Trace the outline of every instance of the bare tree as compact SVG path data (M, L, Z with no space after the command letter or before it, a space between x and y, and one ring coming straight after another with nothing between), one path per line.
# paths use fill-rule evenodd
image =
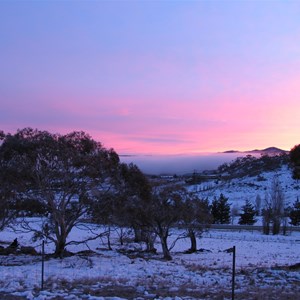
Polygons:
M240 209L238 204L234 204L231 209L231 224L234 224L234 221L236 217L240 215Z
M272 219L273 225L272 232L275 236L275 234L279 234L282 220L284 216L284 214L285 204L283 191L279 181L277 177L274 177L272 181L270 196L272 211Z
M259 194L258 194L255 199L255 206L256 214L259 216L261 214L261 210L262 200Z
M264 231L265 234L269 234L270 230L270 226L272 223L272 232L275 236L275 234L279 234L282 223L286 217L285 204L283 191L277 176L275 176L272 181L269 193L266 193L264 207L262 211Z
M269 195L266 192L264 200L264 206L262 210L263 232L264 234L269 235L270 233L270 226L272 218L272 207Z

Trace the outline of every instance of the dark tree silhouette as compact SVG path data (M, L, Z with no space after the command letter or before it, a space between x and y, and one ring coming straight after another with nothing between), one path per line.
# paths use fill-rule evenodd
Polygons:
M120 229L121 232L123 228L128 228L130 227L134 229L136 237L136 242L141 241L142 230L137 224L136 217L139 213L139 205L143 205L140 203L147 203L151 197L151 187L146 177L135 164L129 164L129 165L122 163L119 166L117 175L114 182L114 189L105 195L105 197L99 192L99 198L94 202L92 212L93 220L97 223L107 225L108 229L113 226ZM121 233L120 238L121 245L123 242ZM147 244L149 250L154 247Z
M181 211L182 214L181 219L182 224L186 231L186 235L190 238L191 246L188 252L193 253L197 251L197 236L200 237L204 230L205 230L209 227L212 222L212 218L210 212L208 200L203 200L199 198L195 194L187 193L183 199Z
M296 179L300 179L300 144L295 146L290 150L290 159L293 165L293 178Z
M139 227L150 234L158 235L161 243L164 259L171 260L170 248L168 244L168 238L170 235L170 230L176 223L180 221L181 215L181 206L183 194L186 191L180 186L173 185L171 186L158 186L152 190L151 198L146 202L137 202L135 219Z
M240 218L238 223L241 225L252 225L256 222L255 217L256 211L254 207L250 201L248 200L246 200L246 202L244 206L242 208L242 214L240 214Z
M279 181L277 177L273 177L270 193L270 197L272 212L272 224L273 222L272 232L275 236L275 234L279 234L282 223L285 213L285 202L283 190Z
M300 201L298 197L297 199L293 205L293 206L289 214L290 220L291 220L290 223L291 225L298 226L300 225Z
M211 208L211 212L213 219L213 223L218 224L229 224L230 222L230 205L228 202L228 198L226 198L222 193L219 198L220 199L215 198L212 203Z
M15 181L18 185L18 197L23 200L32 199L39 201L46 211L41 228L37 229L30 227L29 222L22 225L35 232L36 237L45 237L55 243L55 255L62 256L67 245L76 241L67 241L70 232L88 213L91 202L95 200L96 192L104 192L109 189L119 166L119 157L113 150L107 150L99 143L95 141L87 134L83 132L73 132L67 135L51 134L45 131L40 131L29 128L25 128L14 135L6 136L1 147L2 159L10 166L10 170L15 177Z
M19 213L19 208L20 201L19 193L26 187L22 183L20 179L19 165L19 161L10 161L6 159L10 154L4 149L3 142L6 138L10 138L9 134L6 135L3 131L0 130L0 203L1 207L0 214L0 231L9 225L15 220Z
M264 201L264 206L262 210L263 222L263 230L264 234L269 234L271 229L272 224L272 232L274 235L279 234L281 229L281 225L284 225L286 217L286 211L284 195L283 190L279 181L277 177L274 177L272 181L271 187L269 193L266 193Z

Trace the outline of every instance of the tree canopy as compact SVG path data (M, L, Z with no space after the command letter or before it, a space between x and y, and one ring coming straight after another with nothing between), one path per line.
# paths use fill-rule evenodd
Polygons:
M119 170L119 158L115 151L111 149L107 150L99 143L95 141L87 134L83 132L73 132L65 135L55 134L30 128L25 128L12 135L6 135L0 148L1 174L1 187L8 187L14 191L14 198L20 202L35 199L44 209L46 218L44 220L41 228L34 230L37 236L46 237L55 243L57 256L62 254L67 244L67 237L72 229L89 211L91 202L111 188Z
M290 158L293 165L293 178L296 179L300 179L300 144L293 147L290 152Z

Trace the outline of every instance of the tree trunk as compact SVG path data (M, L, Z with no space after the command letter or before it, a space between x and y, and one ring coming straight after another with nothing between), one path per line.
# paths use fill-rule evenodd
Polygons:
M273 226L272 231L273 235L276 235L280 233L280 220L278 218L274 218L273 222Z
M197 251L197 243L195 233L193 229L188 229L188 236L190 237L191 247L188 251L188 252L193 253Z
M154 243L156 239L156 234L152 233L149 232L147 235L146 244L147 248L147 252L151 252L156 253L157 250L156 249L154 246Z
M270 231L270 223L268 222L264 222L263 227L263 233L267 235L269 235Z
M123 228L120 228L120 243L122 247L124 244L123 238L124 236L124 232Z
M267 211L263 211L263 233L267 235L271 234L270 233L270 221L271 219L270 212Z
M170 252L167 245L167 236L165 235L160 235L160 237L162 248L163 254L163 258L167 260L172 260L172 258L170 254Z
M142 230L134 226L133 225L134 235L134 242L137 243L141 242L142 240Z
M66 239L62 236L56 241L55 245L56 247L55 246L55 251L54 256L57 257L63 258L65 250Z
M112 250L110 239L111 229L109 225L107 236L108 249L111 250Z
M288 221L286 217L283 218L282 231L283 235L287 235L288 223Z

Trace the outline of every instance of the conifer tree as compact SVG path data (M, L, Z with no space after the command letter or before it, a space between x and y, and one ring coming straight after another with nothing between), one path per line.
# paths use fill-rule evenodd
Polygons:
M211 213L213 218L213 223L218 224L229 224L230 222L230 205L228 202L228 198L226 198L222 193L219 198L220 199L215 198L212 203L211 209Z
M291 220L290 223L291 225L298 226L300 225L300 201L298 197L294 204L292 210L290 212L289 216Z
M300 179L300 144L293 147L290 152L290 159L293 165L293 178L296 179Z
M246 200L246 202L244 206L242 208L243 213L241 215L240 213L240 218L238 223L241 225L253 225L256 221L254 217L256 213L256 211L254 207L250 201L248 200Z

